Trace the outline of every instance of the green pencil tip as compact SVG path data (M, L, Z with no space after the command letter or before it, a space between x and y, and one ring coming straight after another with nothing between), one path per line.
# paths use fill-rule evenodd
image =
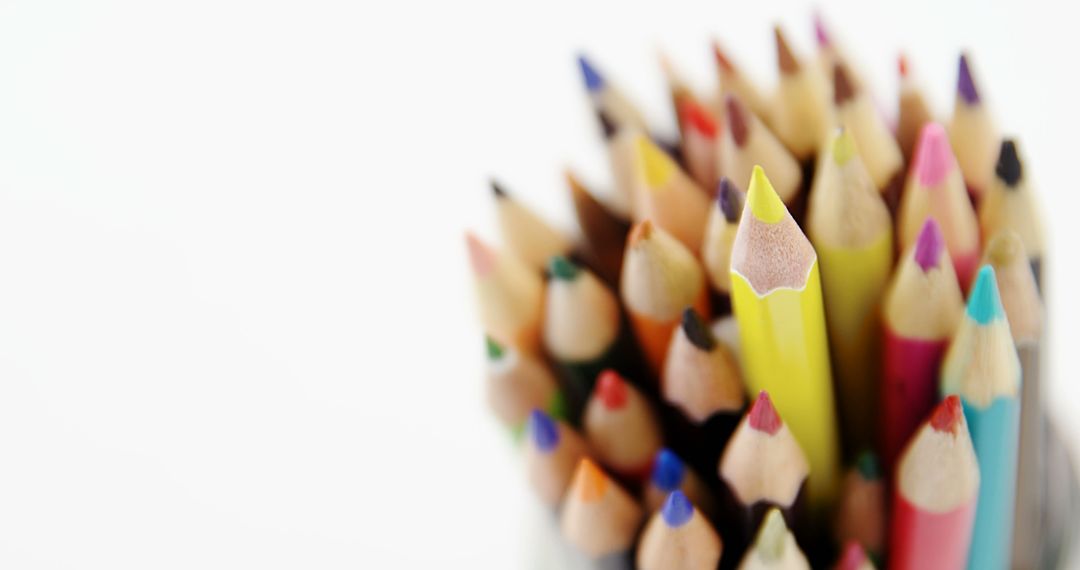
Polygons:
M1004 317L1004 313L996 281L995 273L991 265L984 265L979 271L969 297L967 305L967 315L979 325L985 325Z
M501 359L505 353L504 348L489 336L485 336L486 351L488 359L493 361Z
M563 280L572 280L576 278L580 270L573 262L562 256L553 256L550 260L548 266L549 273L554 279Z
M873 452L865 451L860 454L856 460L856 468L863 479L867 481L881 479L880 467L876 456Z

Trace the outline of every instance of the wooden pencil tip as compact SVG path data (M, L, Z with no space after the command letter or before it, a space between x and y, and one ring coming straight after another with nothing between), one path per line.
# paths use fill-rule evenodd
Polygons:
M905 54L901 53L898 57L897 64L898 62L898 70L901 80L907 78L909 74L909 65L908 60Z
M914 250L914 260L924 272L938 266L941 253L945 248L944 238L939 225L933 217L928 217L924 223L917 237Z
M526 428L530 440L537 449L544 452L549 452L558 446L560 438L557 425L553 419L541 410L533 409L530 414L527 421Z
M571 486L571 495L584 503L592 503L600 500L606 492L610 481L608 477L597 465L587 458L582 458L577 467Z
M578 55L578 63L586 89L591 93L603 89L605 83L602 76L591 62L583 55Z
M651 480L654 485L663 491L669 492L679 488L682 484L686 471L684 463L674 452L667 448L662 448L658 453L654 461L653 468L651 475Z
M959 396L954 394L948 396L941 402L937 406L931 414L930 422L931 428L938 432L949 432L956 436L958 427L961 423L963 419L963 411L961 402Z
M833 73L834 95L834 104L838 106L842 105L853 98L855 95L855 88L845 67L843 64L837 63L834 67Z
M778 66L782 74L793 74L799 71L800 65L791 48L780 26L776 25L774 28L774 36L776 45Z
M618 125L605 111L601 110L596 111L597 118L601 126L605 140L609 140L615 137L618 133Z
M732 94L725 95L725 110L726 120L736 146L743 147L746 143L749 133L749 120L746 110L739 99Z
M625 381L618 373L611 369L607 369L600 373L595 387L596 396L605 407L610 410L619 409L626 405L628 398L628 387Z
M633 226L628 235L628 246L634 246L644 240L647 240L651 238L653 231L653 224L650 219L645 219Z
M689 128L698 132L709 139L714 139L717 135L717 128L716 121L711 112L692 97L684 97L679 100L677 113L685 128Z
M490 335L485 335L485 347L488 360L492 361L496 361L502 358L505 353L504 347L497 342Z
M774 506L767 513L755 542L754 548L763 561L774 562L783 558L788 530L781 511Z
M849 130L842 127L839 127L835 135L831 147L833 159L836 164L842 166L852 159L857 153L855 141Z
M748 424L752 429L774 435L782 427L783 423L777 411L773 405L767 391L761 390L758 397L755 401L748 413Z
M496 256L495 252L486 244L470 231L466 231L465 236L466 244L470 262L473 272L476 276L481 277L490 273L495 266Z
M694 507L690 501L681 490L675 490L669 494L662 507L661 512L662 517L667 526L673 528L679 527L687 523L692 517L694 513Z
M681 324L681 328L688 339L694 346L703 351L712 351L716 344L716 340L709 327L693 307L687 307L683 312Z
M548 273L552 279L563 281L571 281L577 278L580 272L580 268L566 257L560 255L556 255L551 257L548 264Z
M957 93L964 102L969 105L974 105L980 103L980 96L973 78L969 64L967 54L961 53L959 60L959 65L957 89Z
M498 183L495 179L490 179L490 186L494 195L498 199L509 197L502 185Z
M989 265L984 265L979 269L970 293L967 305L967 315L979 325L985 325L1004 317L1004 313L993 267Z
M715 59L721 71L725 73L733 73L736 71L732 61L723 50L718 41L714 40L712 45Z
M668 181L676 167L672 159L651 140L646 135L637 135L635 145L639 169L644 178L646 185L650 188L658 188Z
M995 167L996 176L1003 181L1007 188L1016 188L1021 179L1023 174L1022 165L1020 161L1015 139L1007 138L1002 141L999 153L999 157Z
M820 12L815 12L813 15L813 23L816 41L819 48L828 48L831 44L831 40Z
M742 212L745 196L743 192L736 187L727 176L721 178L717 195L717 200L722 213L725 219L729 223L737 223Z
M1014 230L1002 229L995 233L988 242L985 251L986 259L995 267L1007 267L1019 262L1027 263L1026 255L1023 242L1019 235Z
M925 187L936 186L944 182L955 166L955 158L946 131L942 125L934 121L923 126L917 145L916 156L913 167L918 177L919 183Z
M787 212L786 208L760 166L754 166L747 196L747 203L751 213L759 220L766 223L774 224L779 222Z

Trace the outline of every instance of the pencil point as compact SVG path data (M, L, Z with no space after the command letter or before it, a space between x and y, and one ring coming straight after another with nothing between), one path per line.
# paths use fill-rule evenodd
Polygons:
M685 473L685 466L681 459L673 452L669 449L663 447L658 453L654 462L653 469L651 475L651 481L661 490L668 492L678 489L682 484Z
M779 560L783 557L788 529L785 523L783 516L778 508L772 507L766 516L753 547L765 561L772 562Z
M726 176L721 178L719 185L719 190L717 196L718 203L725 220L729 223L736 223L741 215L744 201L744 195Z
M984 265L979 270L970 294L967 306L967 315L979 324L984 325L1003 317L1004 313L1000 298L993 267L989 265Z
M666 524L671 528L679 527L687 523L693 516L694 507L686 496L679 490L675 490L669 494L662 508L661 514Z
M557 426L553 419L542 411L534 409L530 414L527 423L527 431L534 446L541 451L545 452L549 452L555 448L559 442L559 435Z
M914 163L915 171L922 186L935 186L944 182L955 166L955 160L946 131L939 123L932 122L925 125L921 130Z
M635 142L638 163L645 180L647 187L656 188L664 184L671 176L675 167L674 162L645 135L638 135Z
M605 140L609 140L615 136L618 132L618 128L616 124L604 110L596 110L597 118L600 123Z
M586 88L590 92L595 92L601 90L604 86L604 80L600 74L584 55L579 55L578 60L579 65Z
M633 246L644 240L650 239L653 231L653 225L650 219L645 219L632 227L628 237L628 246Z
M736 145L740 148L745 145L749 134L749 121L747 116L747 112L743 107L741 102L733 94L728 94L725 98L725 111L728 127L731 131L732 137Z
M580 271L579 267L565 257L560 255L556 255L549 260L548 267L548 272L553 279L565 281L571 281L577 278Z
M731 60L723 50L718 42L714 40L713 45L714 56L717 63L723 72L734 73L735 68Z
M693 345L702 350L707 352L712 350L716 346L716 341L711 332L708 326L697 312L691 307L687 307L683 312L681 325L684 333Z
M583 503L591 503L600 500L604 495L609 484L608 476L594 463L589 458L582 458L577 467L571 486L571 494Z
M847 129L842 127L838 129L832 145L832 153L834 161L838 165L843 166L856 155L856 145L853 137Z
M932 217L928 217L924 223L916 240L914 252L914 260L924 272L928 271L932 268L937 267L941 253L944 249L944 238L937 222Z
M600 373L596 385L596 395L600 401L607 409L612 410L621 408L626 405L628 398L628 388L624 380L618 373L611 369L607 369Z
M679 116L683 118L685 124L710 139L715 138L717 134L717 126L714 118L711 112L692 98L688 97L682 99L679 103Z
M859 570L867 560L865 552L861 545L856 540L850 540L845 547L841 558L836 567L836 570Z
M799 69L799 63L792 51L781 28L780 25L774 26L774 35L777 52L777 61L781 74L791 74L796 73Z
M855 90L848 73L842 64L836 64L834 67L833 79L834 87L834 105L839 106L853 98L855 94Z
M905 54L901 53L898 57L898 69L901 79L907 78L909 74L909 64L907 58Z
M786 212L786 208L760 166L754 166L747 196L747 202L751 213L760 221L771 224L778 223L783 217Z
M755 401L748 413L748 423L751 428L760 431L773 435L782 427L783 423L775 408L772 403L767 391L761 390L758 397Z
M1014 231L1006 229L1002 229L995 233L986 245L985 252L986 257L994 266L998 267L1007 266L1015 261L1026 257L1022 240L1019 235Z
M479 239L476 235L471 232L466 232L465 236L467 248L471 266L475 275L481 277L487 275L494 268L496 256L495 252L486 244Z
M499 360L504 356L505 352L504 348L499 343L489 336L485 335L485 344L488 360L493 361Z
M968 61L967 54L961 53L959 60L959 67L957 89L959 96L969 105L974 105L980 103L980 97L973 78Z
M948 432L955 435L958 427L963 417L962 405L959 396L954 394L946 397L934 410L931 415L930 424L933 429L938 432Z
M815 38L818 46L823 48L831 46L831 41L821 15L819 12L815 12L813 16L813 22L815 34Z
M1022 177L1022 165L1019 159L1015 139L1007 138L1002 141L998 160L995 167L995 172L999 179L1003 181L1008 188L1014 188Z
M881 478L881 472L877 457L872 451L864 451L857 457L855 465L861 477L865 480L876 480Z

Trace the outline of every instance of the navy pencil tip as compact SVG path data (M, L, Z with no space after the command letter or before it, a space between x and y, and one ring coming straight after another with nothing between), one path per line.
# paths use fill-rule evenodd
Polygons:
M678 489L682 483L685 473L685 467L681 459L673 452L670 449L664 448L659 451L655 460L651 476L652 483L665 492L669 492Z

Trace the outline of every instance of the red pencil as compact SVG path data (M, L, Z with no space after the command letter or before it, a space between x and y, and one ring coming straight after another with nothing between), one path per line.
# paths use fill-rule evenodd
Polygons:
M959 397L951 394L938 406L909 445L900 461L894 494L890 546L890 570L961 569L966 565L972 534L979 484L979 469Z
M653 460L663 443L659 421L648 400L637 389L628 383L613 370L606 370L599 375L593 395L588 404L583 418L584 432L595 453L595 457L615 474L632 483L640 483L650 476Z

